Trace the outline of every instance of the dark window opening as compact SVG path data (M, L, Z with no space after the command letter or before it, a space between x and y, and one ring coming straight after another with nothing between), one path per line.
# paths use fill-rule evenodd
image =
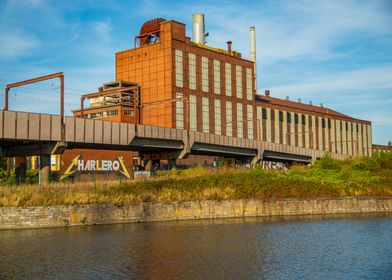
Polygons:
M287 119L288 123L291 123L291 115L288 111L287 113Z
M279 111L279 121L282 122L283 122L283 112Z
M322 128L325 128L325 119L322 119Z
M302 124L305 125L306 125L306 116L304 115L302 115Z
M331 129L331 121L332 120L328 119L328 129Z
M294 117L295 121L294 119L296 125L297 123L298 125L298 114L295 114Z
M262 117L265 121L267 118L267 111L264 107L262 110Z

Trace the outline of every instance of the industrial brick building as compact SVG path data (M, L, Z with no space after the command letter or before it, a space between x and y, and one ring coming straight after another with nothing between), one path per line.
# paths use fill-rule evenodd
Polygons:
M322 106L315 106L311 104L304 104L299 101L295 102L271 97L268 90L265 95L256 95L257 119L259 135L259 140L324 151L327 150L333 153L351 156L368 156L372 154L372 145L371 122L357 119L351 117Z
M269 91L262 95L256 93L255 42L254 28L251 26L251 59L244 59L241 54L232 50L232 45L229 41L225 50L205 45L204 15L194 14L193 39L186 36L185 25L176 21L159 18L145 23L136 37L134 48L116 53L115 82L106 83L95 93L81 96L81 108L74 111L74 116L171 128L183 129L218 135L230 136L304 148L309 150L326 151L345 156L372 155L371 122L354 118L324 107L272 97ZM187 160L181 160L182 163L195 164L199 162L211 163L214 157L191 157ZM59 157L64 160L59 168L63 172L72 156L67 155L67 150ZM140 153L130 151L121 153L129 165L132 157L137 157ZM79 151L87 157L93 157L95 153ZM84 100L89 99L89 106L84 108ZM115 151L111 151L110 155L114 157ZM282 161L291 160L283 157ZM79 153L74 150L71 155Z

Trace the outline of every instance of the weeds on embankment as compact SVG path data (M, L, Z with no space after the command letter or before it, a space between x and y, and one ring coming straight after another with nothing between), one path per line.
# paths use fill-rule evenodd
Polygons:
M160 172L156 178L143 181L136 180L132 181L114 182L78 183L74 184L56 183L44 188L34 185L15 186L11 193L5 185L0 192L0 206L74 205L93 204L112 204L121 205L139 202L164 201L215 200L250 198L261 199L305 198L357 196L392 196L392 153L388 154L381 154L368 158L364 157L352 158L342 161L334 160L328 155L318 161L312 166L293 166L289 171L267 170L258 169L244 170L222 169L214 170L198 167L186 170L173 170L166 172Z

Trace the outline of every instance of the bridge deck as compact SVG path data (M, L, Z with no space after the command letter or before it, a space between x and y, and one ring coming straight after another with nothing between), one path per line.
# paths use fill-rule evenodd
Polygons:
M44 114L0 110L0 149L7 154L7 148L30 145L40 145L49 143L53 146L60 143L66 148L82 148L144 151L155 148L163 149L182 150L184 155L189 154L223 155L236 157L251 156L262 158L264 151L272 151L281 153L307 156L314 159L323 155L323 151L272 143L256 140L247 139L169 128L140 125L81 118L66 117L64 127L60 116ZM347 156L339 154L332 154L336 158L342 159ZM54 153L61 153L64 149L50 149ZM30 153L36 153L33 149Z

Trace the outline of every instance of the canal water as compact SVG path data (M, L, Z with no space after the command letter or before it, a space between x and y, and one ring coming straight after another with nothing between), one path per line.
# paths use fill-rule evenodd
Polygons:
M94 226L84 227L10 231L0 231L0 279L204 279L392 279L392 216L321 216L281 218L255 218L170 222Z

